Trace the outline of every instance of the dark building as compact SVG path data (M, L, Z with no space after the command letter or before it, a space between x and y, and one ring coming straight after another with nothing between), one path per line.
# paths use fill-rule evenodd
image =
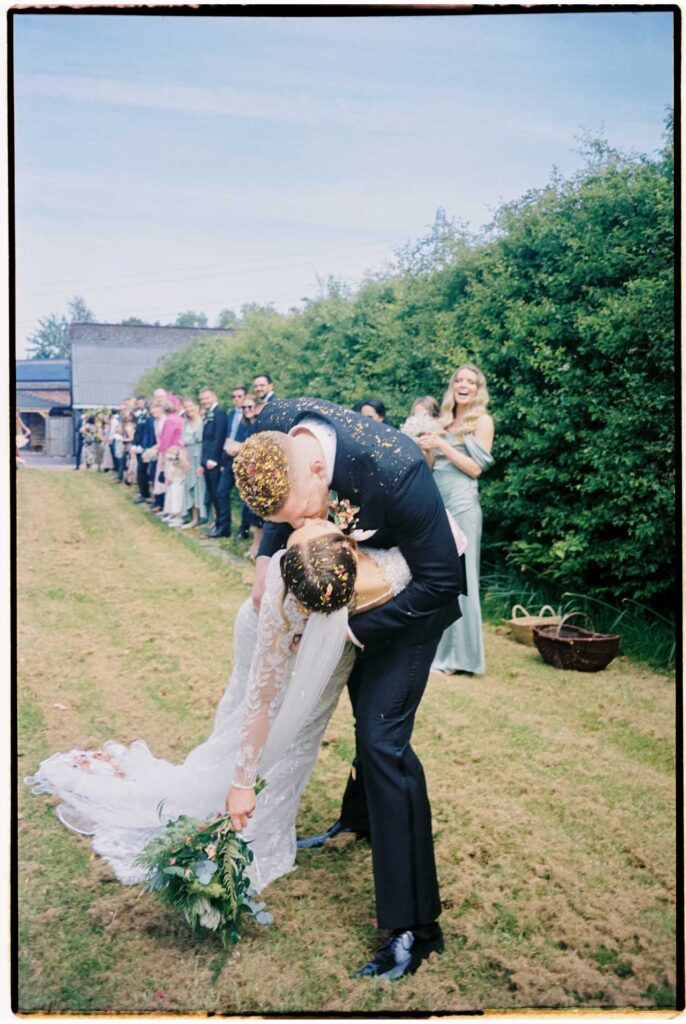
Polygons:
M43 451L50 455L67 456L73 452L71 405L71 382L70 361L66 359L38 359L34 360L16 360L16 408L25 424L31 431L30 450Z

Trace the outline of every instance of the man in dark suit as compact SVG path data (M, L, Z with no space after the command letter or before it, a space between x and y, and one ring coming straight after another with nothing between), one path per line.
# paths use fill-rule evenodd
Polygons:
M260 415L255 442L262 431L274 431L285 460L288 493L279 495L276 510L269 513L258 557L253 602L261 601L269 556L283 547L290 532L302 525L306 517L327 516L330 488L359 509L356 529L375 531L371 543L380 548L398 545L410 568L413 580L394 600L353 618L351 639L359 648L348 686L356 722L356 759L346 790L339 825L328 832L351 830L371 837L378 927L392 930L390 938L355 975L394 979L415 971L425 958L444 947L437 919L441 911L434 857L430 810L422 766L410 745L415 716L442 631L460 616L458 596L466 591L463 559L458 555L445 508L422 453L413 441L392 428L319 399L274 400ZM263 495L269 479L278 480L279 473L260 474L257 463L242 462L250 458L248 441L234 465L244 499L249 503L251 486ZM232 806L251 814L254 794L232 789Z
M219 517L217 494L220 477L220 465L227 428L227 415L224 409L219 406L216 393L210 388L202 388L199 392L200 404L204 412L204 421L201 454L201 471L205 478L208 494L215 513L215 524L212 530L206 531L205 535L209 537L223 536L217 529Z
M75 458L75 465L74 467L77 471L80 467L81 457L83 446L83 436L81 432L81 428L83 424L83 416L80 410L74 410L73 425L73 430Z
M150 495L149 464L143 461L142 454L144 450L155 445L154 421L149 412L148 405L144 397L140 395L136 400L136 408L134 413L135 423L134 435L132 443L132 451L137 457L136 472L139 491L139 497L135 499L135 503L139 504L144 502Z
M238 436L243 415L242 405L248 390L242 385L237 385L232 390L232 396L234 404L234 410L227 414L227 430L220 465L220 477L217 489L217 519L211 535L216 536L227 537L231 536L231 500L230 496L235 482L233 472L233 458L239 449Z
M265 405L272 401L276 398L273 388L273 382L272 377L267 373L256 375L253 381L253 390L256 397L261 404Z

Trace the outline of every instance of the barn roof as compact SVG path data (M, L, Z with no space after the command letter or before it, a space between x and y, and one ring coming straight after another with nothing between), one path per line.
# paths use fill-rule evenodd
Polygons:
M70 377L70 361L66 359L37 359L33 360L16 360L16 381L18 386L29 386L34 388L44 383L49 385L63 384L69 387Z
M75 323L70 326L72 365L72 403L77 408L114 407L133 394L137 380L163 359L199 338L208 337L231 338L235 332L231 329L137 325Z

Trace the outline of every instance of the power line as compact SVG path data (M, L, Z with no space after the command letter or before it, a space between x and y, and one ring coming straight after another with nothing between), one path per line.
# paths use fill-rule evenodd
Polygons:
M241 306L253 303L260 303L267 305L276 300L293 296L294 289L277 293L272 293L266 298L261 295L254 295L241 299ZM111 319L121 316L144 314L152 312L158 318L160 305L141 307L134 304L134 308L129 307L116 310L110 314ZM205 299L193 304L201 307L219 305L226 303L226 297L214 299ZM16 326L16 333L20 334L34 327L36 321L19 321ZM303 298L293 300L294 305Z
M335 254L357 249L376 251L382 246L400 243L398 239L384 239L368 243L355 243L348 246L340 246L335 248L296 253L290 255L306 257L305 261L280 263L264 266L264 257L256 257L236 263L214 264L193 268L191 272L196 271L213 270L221 272L213 275L189 276L187 268L176 268L181 277L158 278L159 274L169 273L163 270L123 275L115 275L93 279L67 280L32 286L27 286L17 290L20 294L60 290L66 286L81 288L85 285L111 281L138 281L142 283L155 284L173 283L178 280L198 280L208 276L221 276L224 271L233 270L239 273L285 269L305 265L314 257ZM127 285L114 285L113 287L124 287ZM255 264L252 267L245 264Z

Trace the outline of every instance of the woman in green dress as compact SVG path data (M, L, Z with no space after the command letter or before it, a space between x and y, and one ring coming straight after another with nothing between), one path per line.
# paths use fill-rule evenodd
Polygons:
M434 477L445 504L467 537L466 566L468 596L459 599L463 616L448 628L442 636L432 668L446 673L479 674L485 673L485 661L479 591L479 574L482 515L478 491L478 477L495 462L491 454L494 434L493 420L487 411L488 397L485 377L478 368L470 364L462 364L452 375L441 406L442 433L423 435L417 439L421 449L434 455Z
M184 480L183 511L184 516L190 514L190 519L182 528L193 528L199 525L200 518L204 518L206 498L204 477L198 474L201 458L203 421L198 404L193 398L187 397L182 400L185 413L182 438L182 443L185 453L184 467L186 471Z

